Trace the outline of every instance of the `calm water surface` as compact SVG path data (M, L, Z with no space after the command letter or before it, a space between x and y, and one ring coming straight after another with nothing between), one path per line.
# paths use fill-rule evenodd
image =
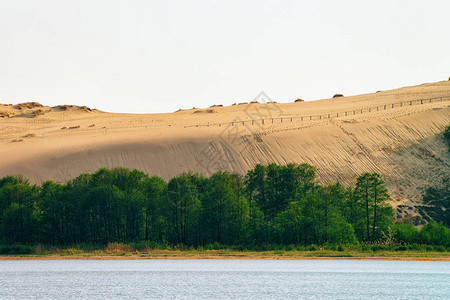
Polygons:
M0 261L0 299L125 299L153 298L188 299L450 299L450 262L373 261L333 260L97 260L32 260L30 261Z

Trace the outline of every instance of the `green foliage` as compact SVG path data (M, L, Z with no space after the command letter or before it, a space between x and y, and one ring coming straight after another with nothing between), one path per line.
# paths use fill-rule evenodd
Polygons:
M425 191L423 198L423 206L419 206L419 211L423 212L423 218L428 221L431 219L438 222L441 222L448 227L450 226L450 218L449 214L450 210L450 178L444 178L440 184L435 186L428 187Z
M226 172L217 172L208 178L194 173L186 173L166 181L156 176L151 177L139 171L120 168L99 170L92 174L83 174L64 184L47 181L40 187L31 184L21 176L8 176L0 179L0 243L17 246L0 246L0 253L32 253L34 248L28 245L41 243L45 245L70 246L77 245L76 249L98 249L107 245L126 245L135 251L158 248L190 249L194 247L214 250L235 248L261 251L324 250L342 251L358 247L359 251L402 250L407 244L422 251L428 250L423 244L448 247L450 239L449 229L443 225L431 222L420 230L405 224L392 225L393 210L387 203L389 196L380 175L369 172L358 177L356 187L344 187L338 183L324 186L315 183L316 169L308 164L294 164L282 165L257 165L244 176ZM430 193L430 203L440 197L438 192Z
M450 125L448 125L445 129L443 134L444 136L444 138L449 146L449 153L450 151Z
M401 243L402 244L413 244L417 242L418 234L419 232L417 228L410 224L396 224L394 227L394 236L397 242Z
M11 245L0 245L0 255L19 255L34 254L35 252L35 248L31 246L27 245L18 244L15 244Z
M420 230L418 237L421 243L431 245L443 245L449 248L450 244L450 229L443 225L431 221Z

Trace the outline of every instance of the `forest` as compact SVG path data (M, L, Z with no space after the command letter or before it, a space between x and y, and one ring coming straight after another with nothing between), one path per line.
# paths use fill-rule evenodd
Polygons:
M347 187L340 184L321 185L316 182L316 167L306 164L284 164L257 165L244 176L235 173L217 172L208 177L193 173L185 173L166 181L156 176L151 177L140 171L121 168L99 170L92 174L82 174L64 184L46 180L41 186L31 184L22 176L7 176L0 179L0 245L34 245L39 244L61 246L85 243L97 244L146 242L157 247L177 246L182 245L196 247L214 244L260 249L273 245L379 244L388 239L394 239L398 245L427 244L450 248L450 229L443 225L432 221L420 229L408 224L394 223L394 209L387 203L390 198L383 179L376 173L365 173L356 178L356 185Z

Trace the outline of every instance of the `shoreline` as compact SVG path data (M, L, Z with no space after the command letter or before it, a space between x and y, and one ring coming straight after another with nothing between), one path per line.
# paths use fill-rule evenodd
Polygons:
M266 260L362 260L395 261L450 261L450 257L449 253L433 256L399 256L379 255L367 256L361 255L359 256L354 254L350 255L335 256L331 255L293 255L261 254L256 254L252 253L246 254L240 254L234 253L226 254L222 253L212 254L183 254L177 253L169 254L165 253L151 254L128 253L130 254L96 254L74 255L61 255L57 254L41 255L0 255L0 261L25 260L122 260L126 259L131 260L143 259L144 260L153 259L157 260L166 259L245 259L257 260L255 259Z

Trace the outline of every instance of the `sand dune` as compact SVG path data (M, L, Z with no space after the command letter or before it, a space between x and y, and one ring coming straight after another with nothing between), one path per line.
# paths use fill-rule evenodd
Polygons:
M445 126L450 123L450 81L446 81L356 96L284 104L270 103L243 104L226 107L217 106L209 108L184 110L166 114L113 114L76 106L49 107L36 105L0 105L0 177L10 174L22 174L35 184L50 179L63 182L85 172L92 172L102 167L119 167L136 168L153 175L159 175L166 179L185 171L192 170L208 175L217 170L224 169L243 174L257 163L309 163L318 167L319 180L323 183L333 183L339 181L345 184L353 183L357 174L375 170L383 175L393 198L393 205L414 206L421 201L422 187L433 184L450 175L450 156L441 134ZM414 209L405 209L400 214L415 214Z

